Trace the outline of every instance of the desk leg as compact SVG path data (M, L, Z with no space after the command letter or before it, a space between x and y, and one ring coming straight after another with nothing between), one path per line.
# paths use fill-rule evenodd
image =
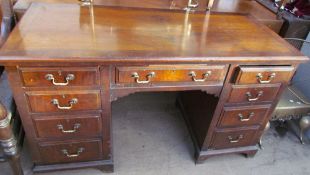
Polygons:
M13 134L12 130L10 126L10 121L8 117L8 114L6 110L2 104L0 102L0 143L3 148L4 152L5 155L8 160L12 170L14 173L14 175L23 175L23 173L20 161L20 155L17 146L17 142Z

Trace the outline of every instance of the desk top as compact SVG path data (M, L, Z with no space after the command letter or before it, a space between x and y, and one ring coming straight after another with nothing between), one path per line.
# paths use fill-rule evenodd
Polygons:
M189 13L182 11L156 10L146 10L131 8L95 7L83 7L73 4L48 4L34 3L11 34L8 40L1 50L0 62L29 61L66 61L83 62L87 61L128 62L149 62L159 61L163 62L196 61L213 61L217 62L226 61L269 61L269 62L282 60L291 61L299 61L307 59L298 51L266 27L260 24L250 17L240 15L222 14Z

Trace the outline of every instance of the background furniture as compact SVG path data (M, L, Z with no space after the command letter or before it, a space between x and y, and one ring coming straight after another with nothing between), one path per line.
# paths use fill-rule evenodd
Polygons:
M310 72L310 62L307 62L300 65L296 72L296 74L293 79L291 84L284 92L273 114L272 120L274 121L278 120L283 121L294 119L298 119L301 118L299 124L300 130L299 137L302 144L303 142L303 134L306 129L310 128L310 119L309 115L310 111L310 80L309 76ZM286 40L299 49L303 46L305 50L310 48L310 42L300 39L288 39Z
M20 162L20 156L19 152L18 143L22 144L23 136L23 132L20 121L16 112L15 102L14 104L13 96L8 84L6 73L3 73L3 68L4 67L0 66L0 143L3 150L4 157L1 159L8 160L13 171L15 175L22 175L23 171ZM1 22L1 28L0 47L5 42L11 30L15 23L15 20L13 12L13 5L12 1L8 0L2 0L1 5L2 16L1 17L2 21ZM17 141L13 132L16 131L16 136L19 136Z
M11 168L15 175L23 175L23 171L20 162L20 157L18 145L17 141L13 132L11 124L12 120L15 120L15 125L16 118L14 118L15 110L15 105L12 96L12 94L9 87L6 79L6 75L0 75L0 109L0 141L1 149L3 149L4 159L9 161ZM20 132L20 128L21 127L17 128Z
M275 32L279 33L281 29L283 24L283 20L278 18L277 19L277 15L261 4L254 0L215 0L212 9L210 10L214 12L218 12L235 13L248 14L256 18L257 20L265 25Z
M298 64L309 59L300 54L296 49L267 28L252 18L241 15L192 13L182 11L148 10L124 8L114 8L94 6L80 6L76 4L33 4L12 33L0 53L0 63L5 65L16 102L24 125L36 172L88 167L97 167L107 171L113 171L113 159L111 131L111 108L112 102L126 95L139 92L181 91L178 101L191 134L195 149L196 162L200 163L212 156L233 153L242 153L253 157L258 150L257 144L261 136L279 97L293 75Z
M274 5L271 0L255 0L275 13L276 14L278 13L280 17L284 20L283 26L281 29L279 34L283 37L286 38L294 38L305 39L307 36L310 30L310 20L308 19L299 18L288 12L282 10L281 12L278 12L278 8L274 6Z

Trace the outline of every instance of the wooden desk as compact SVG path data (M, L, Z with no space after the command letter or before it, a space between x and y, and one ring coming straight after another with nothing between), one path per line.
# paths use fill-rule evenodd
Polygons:
M106 171L113 171L113 160L111 130L111 102L129 94L144 91L181 91L178 102L187 122L196 150L195 158L199 164L209 157L220 154L239 153L254 155L257 151L257 143L283 89L291 78L298 64L308 59L273 32L253 19L240 15L193 13L186 13L182 11L132 9L126 8L92 7L82 7L72 4L33 4L13 31L0 52L0 63L5 65L26 133L33 161L35 165L33 170L37 172L87 167L98 167Z

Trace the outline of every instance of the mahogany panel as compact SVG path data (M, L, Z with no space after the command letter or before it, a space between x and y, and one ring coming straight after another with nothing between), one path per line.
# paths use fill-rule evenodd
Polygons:
M237 84L263 84L278 83L289 82L294 73L294 67L290 66L240 66L240 70L238 74L237 78L235 82Z
M281 84L270 84L261 86L257 85L232 85L232 89L228 99L227 102L230 103L246 103L265 102L272 102L276 97L280 88Z
M88 67L90 68L85 67L81 68L82 67L54 67L56 68L48 67L24 67L20 68L20 74L21 74L24 86L31 87L52 87L75 86L94 86L99 84L99 79L98 75L99 73L99 69L95 67Z
M188 128L191 134L192 139L194 143L195 147L201 148L208 132L207 132L212 121L214 113L218 103L218 98L212 95L208 94L208 92L194 91L189 91L187 92L182 92L180 93L178 98L177 103L182 112L184 118Z
M257 143L253 143L257 130L258 129L237 129L239 130L231 131L222 130L220 131L215 131L213 136L213 140L209 148L216 149L232 148L237 147L248 146L256 144Z
M77 141L55 142L47 142L39 143L39 149L42 156L41 156L44 163L55 163L76 162L87 161L96 160L100 159L102 156L102 142L99 140L93 140L85 141L81 140L83 141Z
M228 107L224 107L222 112L221 117L219 120L218 127L224 128L225 127L240 127L263 124L262 123L266 118L267 111L269 110L270 106L270 105L261 105L257 106L248 106Z
M69 115L63 116L50 116L36 117L33 119L37 134L39 138L68 138L89 137L97 137L102 135L102 120L100 115Z
M91 90L87 91L41 91L25 92L29 102L30 112L65 112L83 110L97 110L101 109L101 105L100 92L99 90Z
M151 82L189 82L210 83L223 82L227 71L227 65L148 65L150 66L124 67L117 67L117 72L116 70L117 76L116 83L131 83L136 84L136 78L132 75L135 73L139 76L138 80L143 81L149 80ZM153 76L149 77L152 72Z

